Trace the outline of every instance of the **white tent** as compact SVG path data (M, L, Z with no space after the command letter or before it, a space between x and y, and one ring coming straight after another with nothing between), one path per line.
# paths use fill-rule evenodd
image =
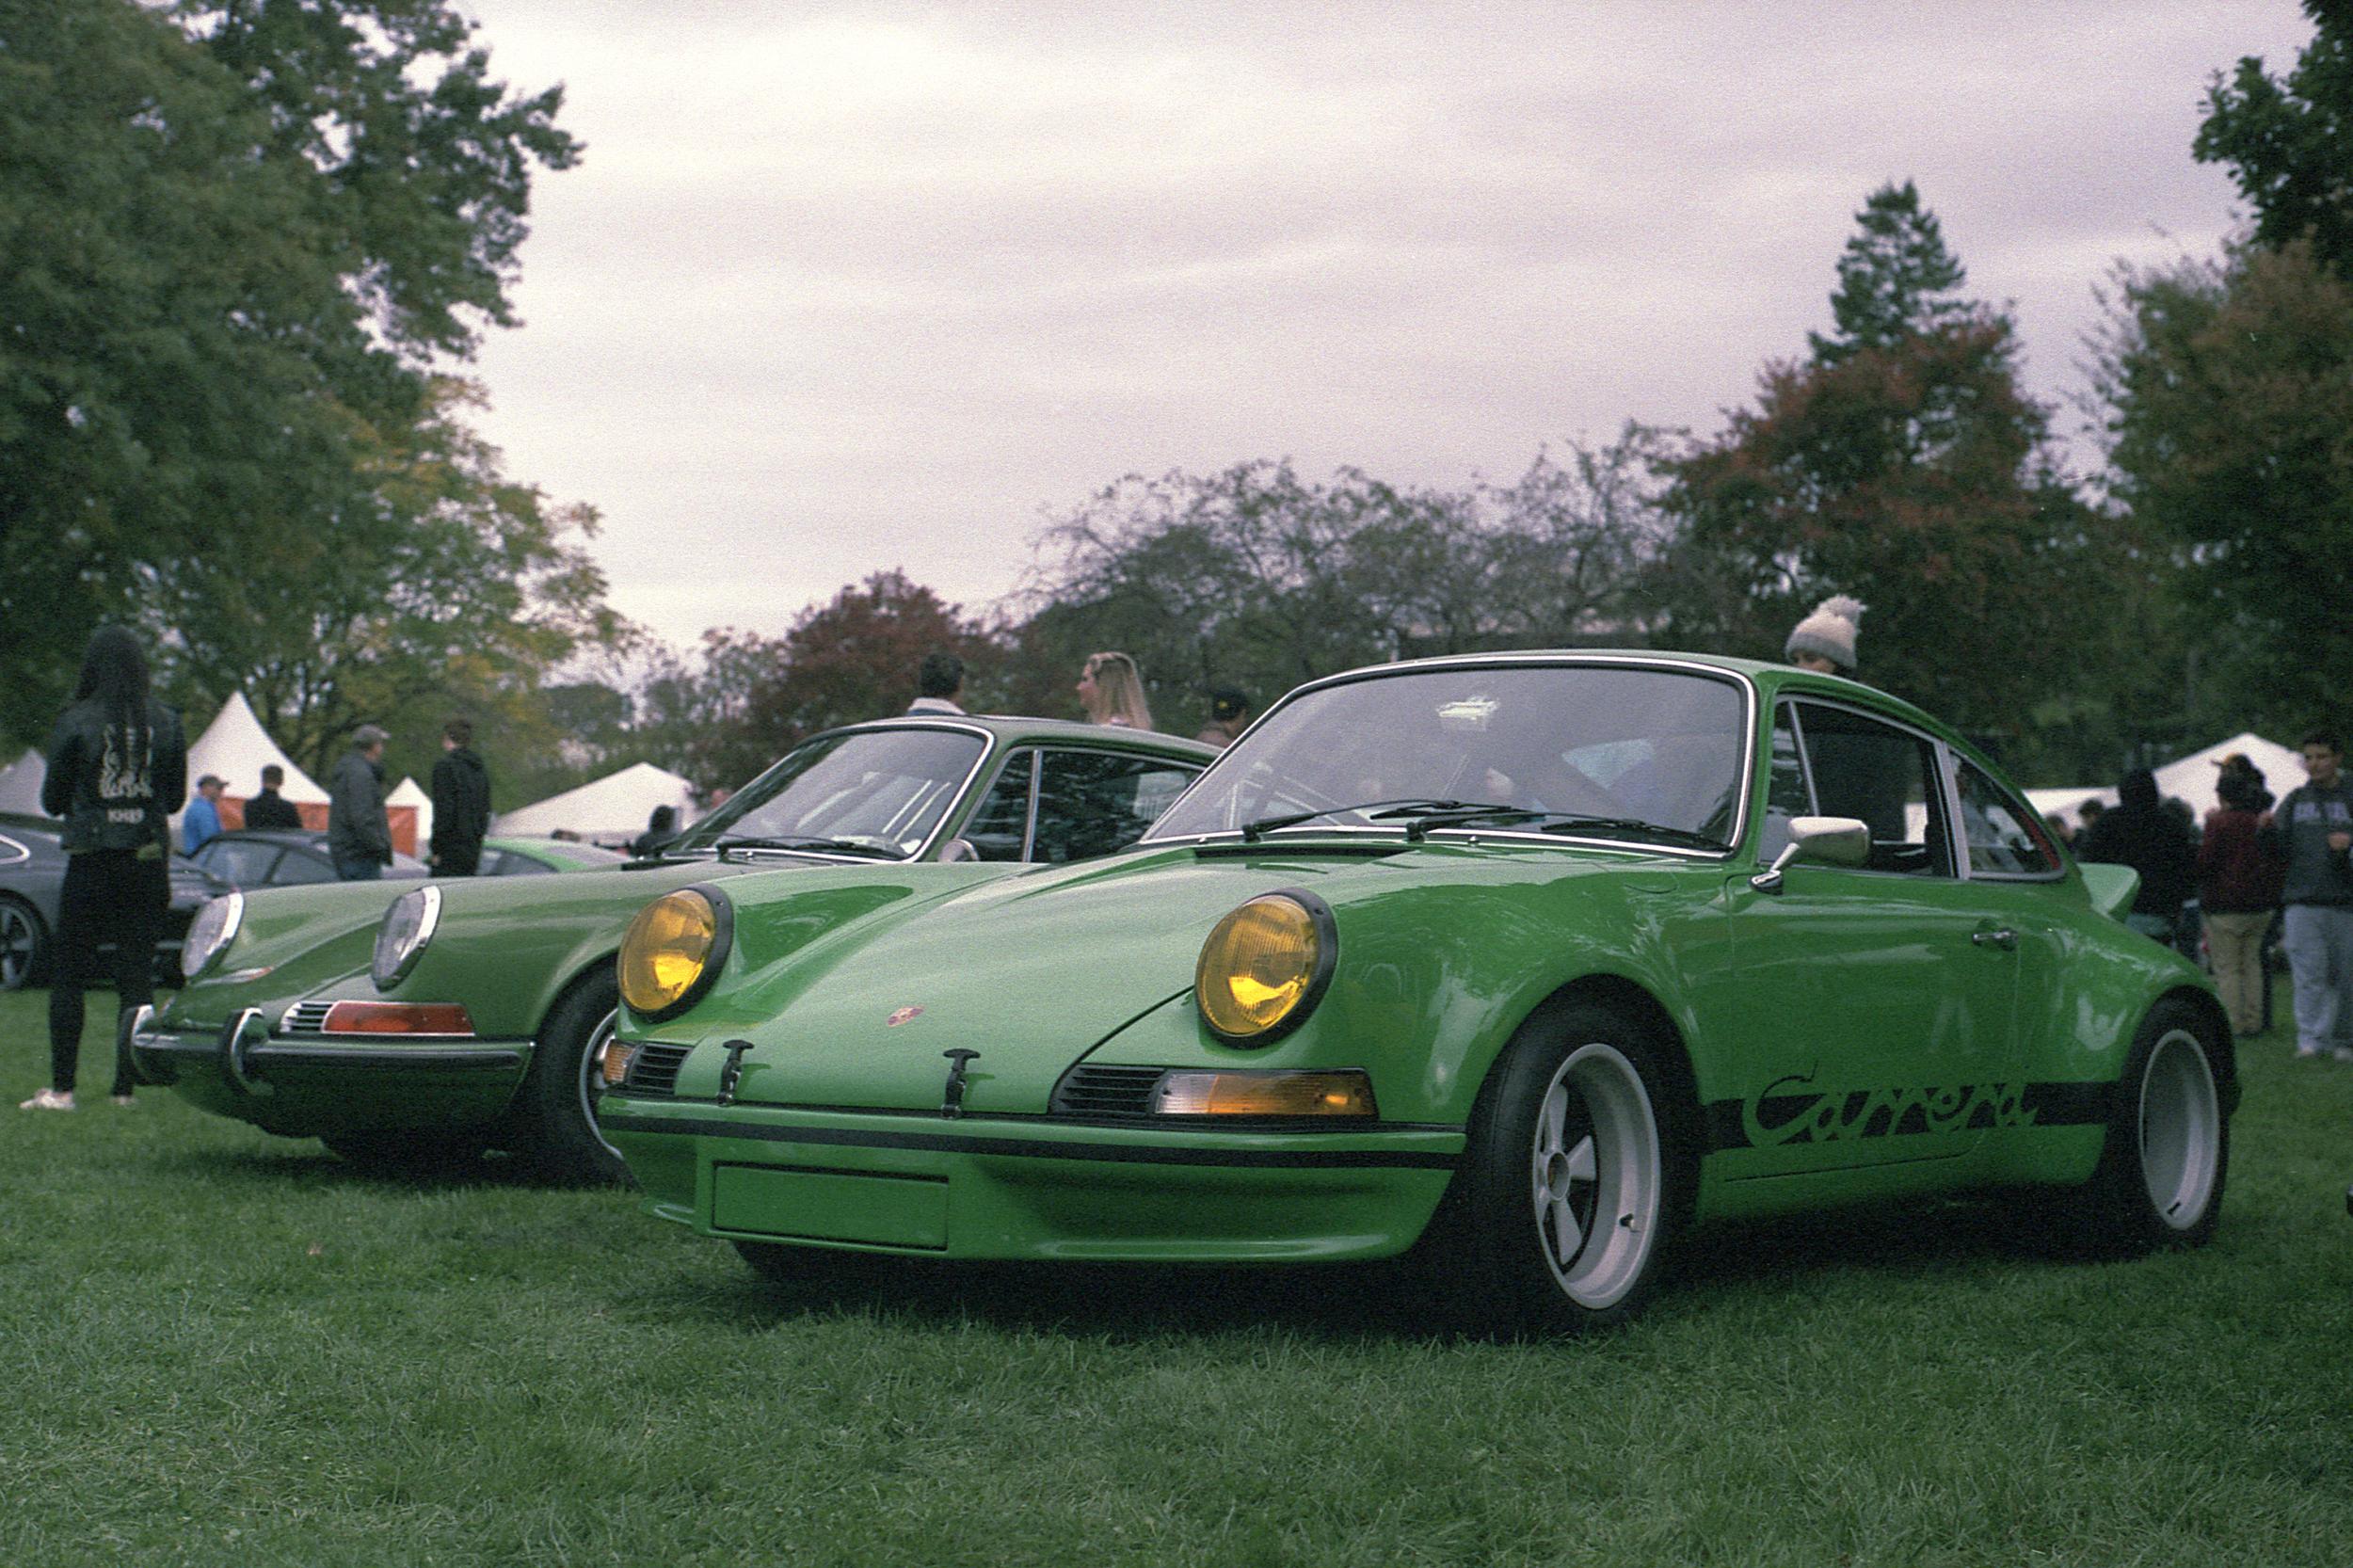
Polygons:
M280 793L290 803L326 805L329 794L308 776L277 745L241 693L232 694L202 734L188 747L187 771L191 792L197 780L209 773L224 780L224 793L241 801L259 793L261 768L273 763L286 771Z
M2217 790L2220 759L2234 754L2245 755L2262 776L2276 799L2307 781L2298 751L2247 731L2152 770L2160 798L2177 797L2188 804L2199 822L2220 802ZM2030 790L2025 792L2037 809L2073 820L2085 801L2095 798L2111 807L2118 802L2118 790L2112 785L2104 787L2073 787Z
M435 809L429 793L410 776L406 777L386 796L386 805L391 808L413 808L416 814L416 833L418 844L429 844Z
M40 791L46 775L45 762L37 751L28 749L19 760L0 770L0 810L41 815Z
M550 835L561 829L589 840L611 840L631 839L645 831L654 808L669 805L682 825L694 812L695 787L686 778L643 761L600 779L500 816L494 821L493 831L504 836Z

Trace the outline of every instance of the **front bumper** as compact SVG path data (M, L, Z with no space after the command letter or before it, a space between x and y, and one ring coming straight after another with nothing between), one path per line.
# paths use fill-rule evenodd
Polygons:
M532 1043L489 1041L388 1043L378 1038L357 1042L280 1034L267 1009L248 1007L214 1030L161 1027L152 1008L142 1007L133 1018L129 1044L135 1068L144 1082L168 1085L205 1110L293 1136L329 1136L344 1132L453 1129L493 1121L511 1100L531 1061Z
M1465 1148L1461 1129L1420 1126L1285 1131L1113 1127L1045 1118L947 1118L927 1114L802 1110L607 1095L599 1123L645 1190L648 1211L713 1237L961 1258L1228 1262L1339 1261L1393 1256L1410 1246L1425 1228Z

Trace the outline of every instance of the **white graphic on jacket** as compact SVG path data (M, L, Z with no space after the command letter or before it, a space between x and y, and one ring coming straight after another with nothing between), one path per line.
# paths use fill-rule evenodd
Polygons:
M144 807L154 795L152 773L152 736L140 737L146 743L134 748L132 736L126 728L106 727L97 786L100 800L107 805L106 818L109 823L129 824L140 822L145 816ZM117 802L136 802L131 806L117 806Z

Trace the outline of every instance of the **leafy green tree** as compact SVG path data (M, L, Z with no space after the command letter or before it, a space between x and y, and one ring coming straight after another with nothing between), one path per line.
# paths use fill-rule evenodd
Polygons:
M2097 363L2099 392L2105 402L2113 492L2170 552L2201 675L2183 701L2207 728L2252 723L2283 734L2322 718L2341 723L2353 681L2353 626L2334 587L2353 549L2353 282L2325 265L2311 242L2296 239L2276 249L2240 247L2217 264L2186 262L2167 269L2125 271Z
M2255 216L2254 240L2267 248L2280 249L2297 238L2310 238L2318 259L2342 276L2353 279L2353 10L2338 0L2307 0L2303 8L2317 30L2284 81L2270 76L2259 56L2243 57L2228 76L2217 72L2209 89L2206 115L2192 146L2198 161L2226 164Z
M434 393L433 360L472 351L476 320L504 323L533 163L564 168L578 149L552 122L556 95L508 101L451 7L437 0L239 0L218 7L150 8L111 0L0 1L0 729L39 734L61 700L86 632L101 617L139 617L152 629L170 691L194 707L213 694L207 671L303 663L302 639L344 613L331 576L314 604L301 565L322 559L414 587L431 567L397 540L415 478L401 456L446 443L446 407ZM216 647L213 625L170 619L164 606L193 607L232 564L280 591L246 594L259 630L291 639L263 659L251 633Z
M781 640L781 659L753 691L746 708L747 739L764 753L762 766L805 737L824 728L903 712L915 697L917 670L924 655L936 651L956 655L968 664L968 696L977 707L993 649L980 629L934 592L894 569L872 574L863 584L846 586L828 603L805 611Z

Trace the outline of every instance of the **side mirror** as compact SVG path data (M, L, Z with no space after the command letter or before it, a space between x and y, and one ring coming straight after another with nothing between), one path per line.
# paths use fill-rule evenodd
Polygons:
M1782 889L1785 868L1800 859L1844 866L1866 866L1872 846L1868 825L1857 818L1794 817L1789 824L1789 841L1768 868L1751 879L1751 886L1760 893L1777 893Z
M981 858L976 848L968 839L957 837L950 840L943 845L937 858L939 863L952 863L977 861Z

